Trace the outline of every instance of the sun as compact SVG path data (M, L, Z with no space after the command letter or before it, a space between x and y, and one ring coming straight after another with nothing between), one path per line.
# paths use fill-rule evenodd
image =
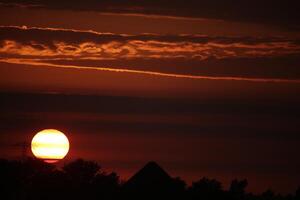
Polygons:
M56 162L59 160L63 159L67 154L69 150L69 141L65 134L55 129L46 129L37 133L33 138L31 144L31 149L33 154L36 158L44 160L45 162L52 163Z

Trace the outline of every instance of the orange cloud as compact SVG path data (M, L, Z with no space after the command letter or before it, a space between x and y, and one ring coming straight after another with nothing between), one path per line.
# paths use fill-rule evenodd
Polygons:
M235 43L225 44L214 42L203 43L191 42L168 42L151 40L149 41L136 40L116 41L108 41L104 43L91 42L73 43L69 43L62 41L55 41L50 45L45 44L32 41L22 43L12 40L4 40L0 48L0 54L5 55L20 57L20 56L27 57L27 56L39 58L48 57L78 57L82 58L87 57L94 57L99 59L138 58L176 58L180 57L188 59L196 59L203 60L211 57L220 58L249 57L272 57L290 54L296 54L300 53L300 46L287 42L275 42L267 43L249 44Z
M211 57L221 58L228 57L244 57L267 56L277 56L289 54L296 54L300 53L300 46L298 40L283 38L229 37L212 37L201 35L162 35L152 34L130 35L121 34L101 33L93 31L86 31L69 29L47 28L34 28L12 26L4 27L0 27L1 53L21 55L44 56L97 56L101 58L102 56L114 58L123 57L121 58L142 57L178 57L193 58L195 54L199 58L203 59Z
M100 69L105 66L102 70L106 70L110 69L130 73L143 73L162 76L168 76L180 78L205 79L214 79L235 80L285 82L285 80L298 82L299 73L296 68L300 55L300 42L296 39L291 39L279 37L275 38L237 37L212 37L201 35L161 35L153 34L127 35L75 30L46 28L14 27L0 27L0 56L4 62L22 62L33 65L46 65L56 67L67 67ZM282 66L289 67L291 73L286 73ZM273 61L277 59L281 60L278 63Z

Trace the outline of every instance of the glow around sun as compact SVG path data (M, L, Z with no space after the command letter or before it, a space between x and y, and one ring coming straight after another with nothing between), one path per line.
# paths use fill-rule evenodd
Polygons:
M32 152L36 158L42 159L46 162L55 162L59 160L64 158L67 154L69 150L69 141L67 137L61 132L57 130L53 129L46 129L37 133L33 138L31 144L31 148Z

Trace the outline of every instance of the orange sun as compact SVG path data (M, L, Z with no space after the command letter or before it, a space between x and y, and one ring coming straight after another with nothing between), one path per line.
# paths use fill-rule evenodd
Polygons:
M33 138L31 144L31 149L33 153L36 158L42 159L46 162L51 163L57 162L59 160L64 158L67 154L69 150L69 141L67 137L61 132L57 130L53 129L46 129L37 133Z

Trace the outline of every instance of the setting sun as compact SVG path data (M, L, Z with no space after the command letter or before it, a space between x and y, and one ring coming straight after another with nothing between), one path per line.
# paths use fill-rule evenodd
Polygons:
M67 137L61 132L57 130L53 129L46 129L37 133L33 138L31 144L31 149L33 153L36 158L42 159L46 162L52 163L64 158L65 157L69 150L69 142Z

